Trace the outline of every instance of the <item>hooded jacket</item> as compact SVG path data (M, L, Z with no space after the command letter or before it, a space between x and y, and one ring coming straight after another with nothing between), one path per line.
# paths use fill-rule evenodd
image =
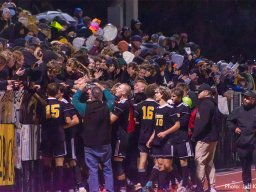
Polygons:
M243 106L240 107L236 109L228 116L227 123L228 128L234 133L236 128L240 128L241 130L241 134L239 134L237 139L236 142L237 146L238 146L242 147L247 145L256 144L256 106L254 106L247 108Z
M196 114L194 131L192 136L192 140L196 141L211 142L218 141L219 137L219 127L221 127L220 122L221 121L220 117L220 113L218 109L218 106L216 102L213 98L209 97L199 100L198 109L197 113Z

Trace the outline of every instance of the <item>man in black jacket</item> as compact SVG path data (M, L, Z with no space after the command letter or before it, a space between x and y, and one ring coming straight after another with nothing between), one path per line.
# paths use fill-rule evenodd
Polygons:
M243 93L243 102L242 106L234 110L229 116L227 120L227 125L238 137L236 141L237 151L239 157L241 161L242 169L242 177L245 191L250 191L252 178L251 173L251 168L253 157L253 150L255 149L256 139L256 91L247 91Z
M85 155L85 161L87 166L89 170L89 176L88 180L90 192L98 192L99 190L98 170L99 164L102 164L106 191L114 192L113 181L113 175L111 161L112 154L111 153L111 135L110 114L110 110L112 109L114 102L114 97L109 91L104 89L104 87L97 83L93 85L87 86L83 85L79 85L79 90L75 93L73 97L72 102L74 106L83 118L83 127L81 135L83 139ZM86 87L89 99L86 103L82 103L80 100L84 87L85 89ZM103 94L107 101L108 102L103 102Z
M209 182L210 192L216 192L215 187L215 169L213 161L218 140L219 136L218 129L218 118L217 120L218 112L218 107L213 97L211 87L207 84L202 84L199 88L199 92L198 96L199 102L198 107L198 111L195 118L195 124L194 131L192 137L192 141L196 141L195 154L195 160L197 172L198 179L200 180L200 186L202 189L203 183L204 185L205 178L209 178Z

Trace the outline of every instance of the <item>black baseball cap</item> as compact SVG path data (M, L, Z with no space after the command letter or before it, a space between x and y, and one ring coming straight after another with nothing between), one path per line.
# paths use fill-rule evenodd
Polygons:
M242 95L254 98L256 98L256 92L254 91L248 90L244 92L243 91Z
M212 90L211 86L205 83L203 83L203 84L199 86L198 91L199 93L206 90L212 92Z

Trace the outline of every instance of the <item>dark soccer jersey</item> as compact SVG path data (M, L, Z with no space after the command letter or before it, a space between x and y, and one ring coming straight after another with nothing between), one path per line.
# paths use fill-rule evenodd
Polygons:
M176 113L179 118L180 124L180 129L176 131L175 136L173 139L173 142L178 143L184 142L188 140L188 126L190 115L190 110L188 106L184 103L179 103L181 104L173 105L173 106Z
M62 102L54 98L49 98L46 100L47 104L44 109L45 117L42 123L42 139L49 139L57 141L61 141L65 140L64 132L64 128L63 127L65 123L65 118L68 114L69 113L65 112L65 104Z
M181 103L177 105L173 105L174 108L180 120L180 130L187 132L188 130L188 126L190 115L190 110L188 106L184 103Z
M136 105L135 110L135 115L136 121L140 123L140 132L139 143L144 144L146 144L152 134L154 130L154 123L155 111L159 104L153 100L151 100L147 99L147 100L141 102Z
M65 99L62 99L61 102L62 102L64 107L64 111L65 117L70 117L71 119L73 115L77 114L75 109L73 105Z
M64 99L60 100L63 102L65 107L64 111L65 117L70 117L72 119L73 116L76 115L78 116L78 113L74 107L71 103ZM65 130L66 139L67 137L69 138L73 138L75 135L78 129L79 125L75 125L75 126L70 127L66 129Z
M115 104L113 111L113 114L119 117L118 118L118 119L113 125L116 130L118 129L122 129L126 131L127 131L129 118L129 114L130 104L127 98L116 103Z
M167 140L172 138L173 134L172 133L166 136L165 138L161 139L157 136L157 134L166 130L167 130L173 126L178 119L177 115L173 107L167 104L165 105L163 105L156 108L154 121L155 135L153 141L153 145L161 145L167 141Z

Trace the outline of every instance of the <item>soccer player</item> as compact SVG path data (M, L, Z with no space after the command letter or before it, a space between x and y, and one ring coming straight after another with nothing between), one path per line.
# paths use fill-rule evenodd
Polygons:
M189 140L188 133L188 126L190 115L190 110L188 106L184 103L183 104L182 100L184 93L182 89L178 88L175 88L172 90L171 97L173 104L173 106L179 118L180 124L180 129L175 132L175 138L174 136L172 140L174 151L174 156L179 159L182 172L182 182L180 188L184 188L182 189L188 188L189 173L188 162L188 158L193 157L194 155L192 148L192 146Z
M169 186L169 181L168 177L172 169L172 162L174 154L173 153L172 139L175 135L174 134L180 127L179 119L176 114L174 108L167 103L167 102L170 97L170 91L167 87L160 86L155 93L155 98L157 102L161 105L156 109L155 114L155 121L154 132L151 136L147 144L148 148L152 145L152 153L154 158L156 158L156 162L155 166L158 166L159 170L159 174L158 179L159 181L158 186L160 190L168 190Z
M147 160L149 153L149 149L146 145L147 142L154 131L154 123L155 109L160 105L154 100L155 94L155 90L158 86L155 84L150 84L145 90L145 94L147 98L146 100L139 103L137 105L135 108L135 117L137 122L139 122L140 126L139 144L138 146L140 154L140 156L138 166L138 174L139 182L135 187L137 190L143 186L145 185L146 175L146 168Z
M131 87L127 84L123 83L117 87L115 95L118 99L118 100L115 104L113 112L111 114L110 118L111 122L113 125L112 130L113 128L114 139L115 143L114 156L113 164L114 168L114 173L116 178L116 182L115 187L120 191L125 191L126 189L126 177L123 163L125 158L126 158L128 146L129 144L129 138L130 134L133 130L131 129L135 127L130 126L132 121L134 121L133 117L130 117L131 111L132 107L133 108L129 98L131 94Z
M56 160L55 161L55 167L53 172L54 186L54 191L61 191L62 189L63 170L64 158L66 154L66 147L65 140L64 125L69 126L70 122L67 117L68 115L65 111L65 105L60 101L58 101L57 97L59 93L59 86L55 83L50 83L47 87L47 93L48 97L46 100L46 104L43 109L44 115L42 123L42 141L40 146L43 162L43 178L45 191L50 191L51 183L52 159Z
M79 120L78 115L74 107L71 103L70 98L66 93L66 89L64 85L59 85L60 92L59 92L58 96L58 100L59 100L64 103L65 107L65 113L68 114L66 118L70 122L69 125L64 125L65 131L65 138L66 142L67 154L65 158L65 170L64 174L66 179L64 183L66 184L66 188L68 189L72 189L74 190L75 188L79 189L79 192L84 192L86 191L84 187L84 182L82 182L81 173L80 169L77 164L77 156L76 154L78 145L77 144L77 135L80 127L79 126Z

